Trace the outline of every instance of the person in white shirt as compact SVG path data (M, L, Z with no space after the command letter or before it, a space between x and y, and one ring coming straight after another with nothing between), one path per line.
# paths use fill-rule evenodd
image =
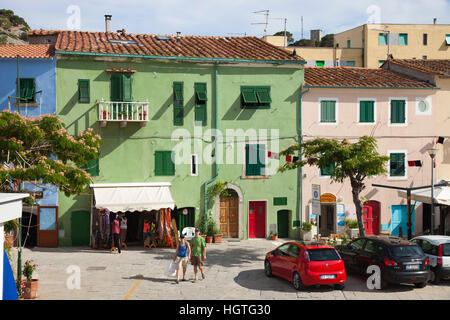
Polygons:
M127 248L126 240L127 232L127 219L124 213L121 218L120 227L120 235L121 243L123 247Z

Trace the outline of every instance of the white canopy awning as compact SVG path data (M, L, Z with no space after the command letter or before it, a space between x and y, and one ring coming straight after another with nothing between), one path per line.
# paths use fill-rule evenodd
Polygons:
M95 205L96 208L105 208L113 212L140 211L158 210L162 208L169 208L174 209L175 203L171 195L169 188L172 185L169 183L119 183L115 184L93 184L89 186L94 189Z
M450 187L446 186L440 186L438 187L434 187L434 204L450 205ZM422 189L411 191L411 199L414 200L426 203L431 204L431 188ZM403 191L399 191L400 196L405 197L407 196L407 192L402 190Z

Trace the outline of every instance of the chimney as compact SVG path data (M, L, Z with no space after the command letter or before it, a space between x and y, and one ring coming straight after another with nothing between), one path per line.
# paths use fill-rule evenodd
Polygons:
M112 15L104 15L105 19L105 32L110 33L111 31L111 19Z
M433 18L433 24L436 24L437 20L437 18Z
M180 42L181 32L178 31L176 32L177 36L177 42L179 43Z

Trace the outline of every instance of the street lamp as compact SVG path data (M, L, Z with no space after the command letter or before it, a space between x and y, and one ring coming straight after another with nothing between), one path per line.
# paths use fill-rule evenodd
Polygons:
M434 210L434 159L436 155L438 149L436 148L431 148L427 150L427 151L431 158L431 233L433 236L434 232L435 213Z

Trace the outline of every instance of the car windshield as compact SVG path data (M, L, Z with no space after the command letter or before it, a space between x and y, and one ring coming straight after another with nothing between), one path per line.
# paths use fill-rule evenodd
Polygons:
M450 256L450 243L444 243L446 244L442 244L442 256Z
M309 256L310 261L324 261L341 260L340 256L337 254L336 250L332 249L315 249L313 250L309 250L307 251Z
M418 245L400 245L398 246L394 246L389 248L393 256L398 257L423 256L423 252Z

